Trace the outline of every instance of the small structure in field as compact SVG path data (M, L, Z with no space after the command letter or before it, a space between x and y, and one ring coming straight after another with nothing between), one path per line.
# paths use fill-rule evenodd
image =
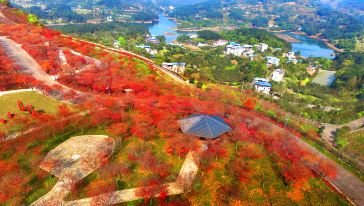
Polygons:
M179 124L183 133L190 135L201 137L209 139L214 139L223 134L227 132L231 131L231 127L220 117L212 115L199 114L195 114L187 117L183 119L179 120Z

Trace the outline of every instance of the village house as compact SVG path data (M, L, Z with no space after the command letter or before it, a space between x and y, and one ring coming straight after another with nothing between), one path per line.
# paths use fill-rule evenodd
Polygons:
M316 71L317 71L317 67L313 65L309 65L306 69L307 73L311 76L315 75Z
M194 39L199 37L198 34L190 34L188 35L190 39Z
M281 82L283 80L285 73L283 69L277 69L272 73L271 78L272 80L276 82Z
M226 54L231 54L237 56L249 56L253 54L254 54L253 46L251 45L241 45L234 42L231 42L226 48Z
M159 44L160 43L159 39L154 36L150 36L152 37L147 37L146 42L155 44Z
M175 73L183 74L186 68L186 63L182 62L176 62L168 63L164 62L163 64L162 62L162 67L170 71L177 72Z
M202 43L200 42L196 45L199 47L203 47L210 46L206 43Z
M116 39L113 43L113 47L116 48L120 48L120 42L117 40Z
M146 52L152 55L154 55L158 54L158 50L152 49L150 46L146 45L138 45L135 47L145 49Z
M219 39L221 40L216 41L213 43L213 47L224 46L229 43L227 42L229 41L225 40Z
M259 43L261 44L256 45L257 50L260 52L264 52L268 50L269 46L268 45L264 43Z
M295 53L291 51L292 52L285 53L284 52L283 57L292 58L296 58Z
M287 57L288 59L288 63L290 63L297 64L298 62L297 58L294 52L287 52L289 53L285 53L284 52L283 57Z
M255 90L259 93L270 94L272 85L269 83L267 79L263 78L254 78L253 83L252 83L254 87Z
M271 65L278 66L279 66L280 62L280 59L272 56L267 56L266 58L267 62L267 66L273 66Z

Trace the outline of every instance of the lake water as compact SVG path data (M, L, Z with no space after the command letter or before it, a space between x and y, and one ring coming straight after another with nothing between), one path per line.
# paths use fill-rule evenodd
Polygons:
M303 35L298 35L290 33L283 33L293 37L301 41L297 43L291 43L293 52L301 51L301 55L305 57L323 57L332 59L335 58L331 55L335 52L326 46L325 43L319 40L313 39ZM165 36L167 42L170 43L177 39L178 36L182 34L189 34L189 32L178 32L172 29L177 27L177 23L174 21L169 19L161 13L159 15L159 22L149 26L149 31L152 35L161 36ZM173 33L176 35L165 35L166 31L168 33Z
M335 57L331 55L334 54L334 51L328 47L327 47L325 43L319 40L315 39L309 37L304 35L300 35L289 33L283 33L290 36L300 41L300 42L295 43L291 43L292 47L292 51L297 52L297 51L301 51L301 55L305 57L322 57L332 59Z
M178 32L174 30L173 29L173 28L177 28L177 23L174 21L169 19L161 13L157 15L159 16L159 22L149 26L149 31L152 35L161 36L165 36L167 43L170 43L177 39L178 36L182 34L189 34L189 32ZM165 32L172 33L176 34L174 35L165 35Z

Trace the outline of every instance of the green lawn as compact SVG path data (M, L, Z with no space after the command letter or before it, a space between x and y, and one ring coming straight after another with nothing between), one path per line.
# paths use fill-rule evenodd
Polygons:
M47 113L52 114L56 114L59 105L66 104L61 102L40 94L36 92L22 92L20 93L8 94L0 97L0 118L7 118L6 113L9 112L16 114L20 114L21 113L17 105L18 100L22 101L25 105L26 105L30 104L34 106L36 110L42 110Z

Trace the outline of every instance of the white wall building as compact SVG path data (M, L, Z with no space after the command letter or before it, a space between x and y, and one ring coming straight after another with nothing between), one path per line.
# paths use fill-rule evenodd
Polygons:
M253 46L251 45L243 45L237 44L233 42L231 42L226 48L226 54L231 54L237 56L250 56L254 54Z
M229 41L225 40L219 39L221 40L216 41L213 43L213 47L224 46L229 43L227 42Z
M188 35L190 39L194 39L199 37L198 34L190 34Z
M147 50L145 51L152 55L154 55L158 54L158 50L154 49L153 50L150 46L146 45L138 45L135 47L141 48Z
M267 61L267 65L269 66L276 65L274 66L279 66L280 62L280 59L272 56L268 56L266 57Z
M267 79L263 78L254 78L253 83L254 88L257 92L266 94L270 94L272 85L269 83Z
M269 46L268 45L264 43L261 43L256 46L256 47L259 52L264 52L268 50Z
M285 73L283 69L277 69L272 73L271 78L272 80L276 82L281 82L283 80Z

